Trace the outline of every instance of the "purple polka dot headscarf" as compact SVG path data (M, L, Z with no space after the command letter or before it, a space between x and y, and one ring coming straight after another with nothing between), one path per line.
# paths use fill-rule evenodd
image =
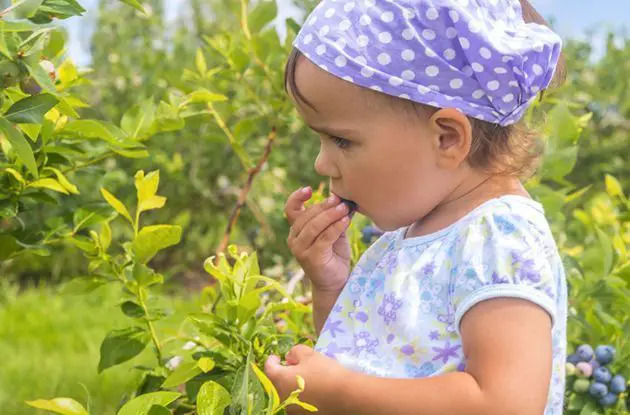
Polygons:
M352 83L390 95L441 108L455 108L474 118L506 126L517 122L524 114L536 95L550 84L557 66L562 46L560 37L544 25L524 22L519 0L322 0L307 19L293 44L310 60L329 73Z

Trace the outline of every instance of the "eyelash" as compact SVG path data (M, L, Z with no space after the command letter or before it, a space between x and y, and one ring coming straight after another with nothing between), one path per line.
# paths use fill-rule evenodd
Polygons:
M329 137L338 147L342 149L346 149L351 146L351 142L350 141L340 137L333 136L329 136Z

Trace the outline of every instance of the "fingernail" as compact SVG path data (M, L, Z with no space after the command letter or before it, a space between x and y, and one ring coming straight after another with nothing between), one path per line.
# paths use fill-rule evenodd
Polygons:
M339 211L345 211L343 210L347 209L346 205L343 203L342 203L338 205L335 209Z
M329 197L327 201L331 204L334 204L336 200L336 196L334 194L330 196Z
M310 192L310 188L308 185L306 188L305 186L302 190L302 193L307 194Z

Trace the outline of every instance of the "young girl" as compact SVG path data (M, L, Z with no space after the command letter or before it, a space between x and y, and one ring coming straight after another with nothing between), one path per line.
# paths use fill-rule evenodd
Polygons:
M567 296L563 267L541 205L531 199L518 178L532 171L539 153L534 134L516 124L537 95L546 89L559 69L561 40L541 22L545 22L525 0L427 0L323 0L309 17L294 42L295 49L288 62L286 83L301 115L311 128L321 134L321 145L314 169L330 179L331 196L327 202L304 208L312 192L308 187L291 194L285 208L291 227L287 243L312 283L315 328L319 335L315 350L303 345L294 346L283 363L278 356L270 356L264 369L284 397L296 387L296 374L307 381L302 400L316 405L323 414L562 414ZM345 233L352 215L350 204L386 232L366 251L350 274L350 247ZM303 412L294 405L291 413Z

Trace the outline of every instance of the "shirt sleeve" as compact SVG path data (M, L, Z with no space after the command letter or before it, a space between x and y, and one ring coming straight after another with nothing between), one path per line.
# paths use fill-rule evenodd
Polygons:
M477 303L489 299L503 297L519 298L533 302L542 308L550 315L553 326L556 316L557 286L555 282L551 251L556 249L551 235L546 237L538 228L524 218L512 212L500 213L488 212L478 217L462 229L454 247L454 263L458 265L453 270L450 286L451 302L454 312L454 321L456 332L460 335L459 327L464 314ZM549 249L550 239L554 249Z

